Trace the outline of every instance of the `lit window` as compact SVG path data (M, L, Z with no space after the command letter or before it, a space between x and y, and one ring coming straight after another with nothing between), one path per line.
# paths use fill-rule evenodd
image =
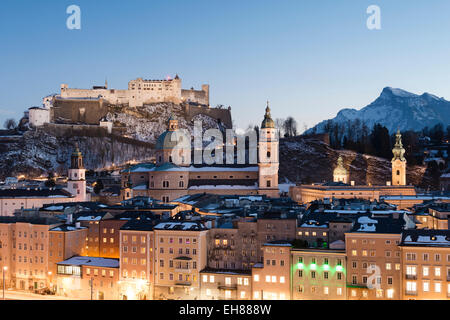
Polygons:
M259 275L254 275L254 280L255 282L259 282Z
M435 284L435 291L436 293L440 293L441 291L441 283L437 282Z
M435 267L435 275L436 277L440 277L441 275L441 268L439 267Z

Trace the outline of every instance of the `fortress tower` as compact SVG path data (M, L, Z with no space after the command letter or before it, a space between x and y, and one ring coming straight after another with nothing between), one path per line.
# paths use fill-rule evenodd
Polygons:
M270 112L269 102L267 102L265 117L261 125L258 147L258 158L259 176L258 178L259 190L261 194L265 194L271 197L278 197L278 180L279 158L279 145L278 136L274 121L272 120Z
M86 184L85 175L86 169L84 168L82 155L77 144L75 149L71 156L71 165L68 172L69 177L67 189L70 193L76 197L76 201L82 202L87 201L86 190Z
M406 185L406 164L407 162L405 158L404 159L405 150L402 145L401 134L398 129L396 136L396 142L394 147L392 151L394 156L391 162L392 164L392 185L397 186L402 186Z
M345 168L343 163L343 159L340 155L337 161L337 165L333 173L333 181L336 182L341 182L347 184L348 184L349 177L348 172Z

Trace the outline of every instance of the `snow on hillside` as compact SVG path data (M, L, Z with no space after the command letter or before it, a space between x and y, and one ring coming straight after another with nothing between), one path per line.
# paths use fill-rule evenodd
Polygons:
M431 94L427 93L420 95L414 94L401 89L386 87L375 101L360 110L352 109L342 109L331 121L343 124L353 120L358 119L365 123L371 129L375 123L379 123L388 128L391 133L395 132L398 128L402 131L411 130L420 130L426 126L431 127L441 122L445 126L450 125L450 102ZM306 134L317 133L323 133L328 120L325 120L307 131Z

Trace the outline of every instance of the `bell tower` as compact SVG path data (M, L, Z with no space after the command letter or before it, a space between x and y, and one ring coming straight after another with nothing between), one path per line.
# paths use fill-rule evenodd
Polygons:
M279 159L279 144L277 130L274 122L271 117L269 102L267 104L265 116L261 126L258 145L258 159L259 175L258 179L259 193L272 197L279 197L278 181Z
M392 151L394 156L391 162L392 164L392 186L402 186L406 185L406 166L407 162L404 156L405 152L402 143L400 130L397 131L396 138L396 142L394 147Z
M86 180L85 174L86 170L83 164L83 158L77 144L71 156L71 165L68 171L68 176L69 176L67 189L70 193L76 197L75 201L82 202L87 201L86 192Z

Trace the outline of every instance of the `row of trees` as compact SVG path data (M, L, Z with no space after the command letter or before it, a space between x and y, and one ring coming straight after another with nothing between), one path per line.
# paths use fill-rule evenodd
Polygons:
M388 129L380 124L375 124L371 129L359 119L346 121L348 123L336 123L330 120L324 125L324 131L329 134L331 147L335 149L345 149L389 159L392 157L392 149L395 142L395 133L390 134ZM422 148L428 139L430 143L440 143L446 139L450 139L450 125L444 130L443 124L438 124L431 128L426 127L419 132L409 131L402 132L402 139L403 145L406 150L406 157L409 163L414 164L421 161L417 158Z

